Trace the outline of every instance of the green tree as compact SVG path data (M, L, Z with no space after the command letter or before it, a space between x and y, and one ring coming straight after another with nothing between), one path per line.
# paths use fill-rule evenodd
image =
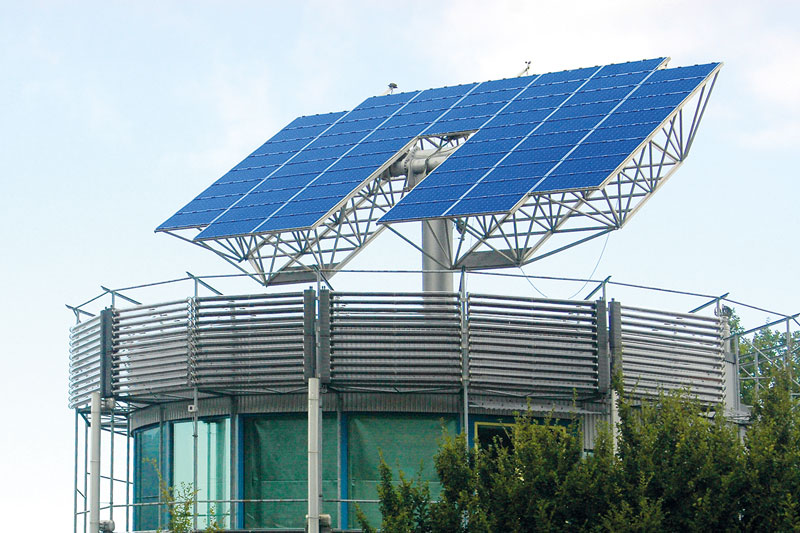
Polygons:
M800 404L791 394L793 387L788 372L775 370L770 376L754 406L751 424L745 437L746 457L746 491L744 495L743 525L746 531L800 531L800 460Z
M614 514L619 503L623 501L621 464L614 450L614 439L612 430L608 424L602 424L595 440L593 453L584 457L566 477L559 500L565 519L564 531L601 531L605 529L618 531L617 522L628 524L636 522L631 516ZM607 527L599 518L606 515Z
M166 504L169 518L166 531L173 533L186 533L194 531L194 509L198 492L191 483L182 483L178 486L169 486L164 479L155 459L145 459L145 462L149 462L157 473L161 500ZM222 532L222 524L218 521L214 507L209 506L209 518L206 519L207 525L202 531L206 533ZM158 527L158 532L165 531Z
M456 533L486 533L490 531L485 509L481 502L478 492L478 479L475 468L478 452L475 448L467 449L466 438L464 434L453 437L445 433L440 444L440 449L435 458L435 467L443 488L438 502L432 505L431 522L433 532L446 531Z
M788 370L776 369L758 398L744 442L737 427L724 418L721 410L702 405L686 391L664 393L652 401L625 397L618 389L620 422L616 448L610 427L600 429L592 454L581 454L581 436L575 425L568 429L549 420L537 420L529 413L517 418L510 432L511 446L505 447L498 441L486 448L467 449L464 436L444 436L434 463L443 486L439 501L432 503L426 484L400 476L400 483L395 487L388 467L382 462L380 495L383 531L404 533L573 532L800 531L800 402L791 396L792 382ZM364 520L365 531L372 531Z
M708 410L684 391L661 394L656 401L645 401L638 405L620 395L620 435L618 453L622 469L621 498L619 508L614 508L608 518L615 517L619 520L637 516L642 519L642 530L691 531L729 531L737 527L743 478L743 450L736 427L729 423L719 411ZM655 519L661 515L661 524Z
M380 500L380 509L382 517L381 531L385 533L432 533L431 516L430 493L428 483L421 480L422 469L414 480L407 479L403 472L399 472L400 482L395 486L393 480L391 469L380 454L378 495ZM364 533L372 533L376 530L370 525L362 509L356 505L356 517Z
M548 419L541 421L527 413L518 417L511 431L511 448L502 447L497 442L487 450L479 450L476 462L477 478L477 494L483 506L491 531L527 532L544 531L563 531L570 521L562 504L567 490L566 481L581 460L582 447L580 433L576 427L567 428Z

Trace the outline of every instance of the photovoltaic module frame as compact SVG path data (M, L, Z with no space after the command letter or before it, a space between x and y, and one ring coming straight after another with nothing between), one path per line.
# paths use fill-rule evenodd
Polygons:
M722 63L666 68L667 58L645 60L372 97L350 111L302 117L293 121L156 229L213 251L265 285L310 280L336 272L383 230L390 230L424 253L419 244L402 230L404 222L446 220L453 225L454 243L436 262L444 270L468 270L520 266L620 228L673 173L687 157Z

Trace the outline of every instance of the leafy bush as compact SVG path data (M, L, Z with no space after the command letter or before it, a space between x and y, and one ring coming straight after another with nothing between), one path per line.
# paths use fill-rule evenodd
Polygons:
M399 485L395 485L389 468L381 457L381 530L388 533L591 532L800 531L800 406L790 393L790 377L777 369L754 409L746 437L741 438L738 427L723 417L722 410L705 408L684 391L671 392L651 401L637 402L623 396L617 380L620 420L616 443L610 427L600 429L592 454L582 454L582 437L576 425L566 428L549 419L537 420L529 413L518 416L510 432L511 446L505 447L498 441L485 448L467 448L464 436L443 435L434 464L443 487L438 501L432 502L429 488L418 478L409 481L401 472ZM357 516L365 531L373 531L362 513Z

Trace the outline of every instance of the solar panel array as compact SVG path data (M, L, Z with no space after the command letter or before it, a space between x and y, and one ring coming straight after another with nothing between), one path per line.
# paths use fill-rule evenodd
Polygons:
M641 61L372 97L351 111L298 118L160 226L158 230L204 228L195 238L201 240L312 227L364 182L391 162L393 157L420 136L475 131L463 145L383 216L381 223L509 211L530 193L599 187L717 67L718 63L662 70L665 58Z

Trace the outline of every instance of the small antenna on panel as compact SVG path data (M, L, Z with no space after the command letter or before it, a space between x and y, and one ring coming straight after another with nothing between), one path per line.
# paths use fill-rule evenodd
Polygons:
M530 69L531 61L525 61L525 67L516 77L520 77L524 76L528 74Z
M393 82L392 82L388 84L388 87L381 96L392 94L393 90L398 88L397 84Z

